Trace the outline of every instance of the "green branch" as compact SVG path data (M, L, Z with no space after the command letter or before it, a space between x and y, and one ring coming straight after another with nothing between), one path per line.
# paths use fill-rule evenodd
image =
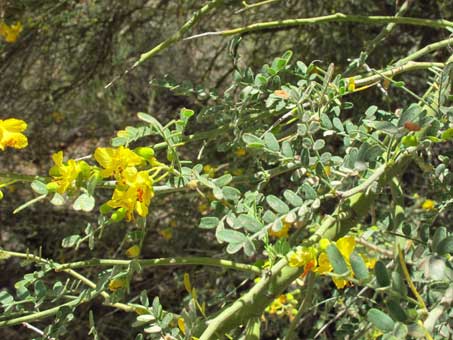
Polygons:
M199 22L201 18L211 10L223 4L224 0L211 0L201 8L197 11L194 14L180 29L168 38L150 50L140 55L139 59L134 63L130 69L124 72L123 76L140 65L144 62L165 49L179 41L182 40L184 34L189 30L197 23ZM112 81L104 87L106 88L110 87L114 82L120 78L119 76Z
M220 31L212 32L207 32L189 37L184 40L188 40L206 36L227 36L238 35L250 32L274 29L282 29L317 24L341 22L368 24L386 24L390 23L438 28L444 29L449 28L453 28L453 22L442 19L429 19L394 16L367 16L351 15L340 13L335 14L311 18L289 19L257 23L242 27Z
M453 37L449 37L449 38L427 45L421 49L411 54L406 57L401 59L394 64L398 66L405 64L410 61L415 60L427 54L442 48L449 47L447 46L453 45Z
M387 70L379 71L375 71L376 74L369 76L354 76L349 78L354 80L356 87L364 86L375 83L383 79L387 78L391 78L399 74L411 71L422 70L427 69L431 67L438 67L442 68L446 65L444 63L428 62L419 62L409 61L405 64L400 66L395 66Z
M259 267L252 265L234 262L227 260L202 257L176 257L174 258L141 259L129 260L105 259L93 259L58 265L55 269L56 271L69 269L90 267L97 266L128 266L133 262L139 264L144 267L169 266L201 265L218 267L228 269L232 269L260 274L261 270Z

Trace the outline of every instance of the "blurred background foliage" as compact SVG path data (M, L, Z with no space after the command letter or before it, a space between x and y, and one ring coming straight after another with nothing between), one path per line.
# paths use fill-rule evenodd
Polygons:
M180 42L124 76L106 90L105 85L130 67L142 52L147 51L177 30L203 2L192 0L22 0L0 2L0 20L9 24L20 22L24 28L15 43L0 42L0 117L14 116L28 121L29 148L21 151L7 151L1 155L0 170L45 175L50 167L52 153L61 149L71 158L87 156L98 146L107 146L116 131L136 122L136 112L149 112L163 123L176 117L183 106L198 111L209 99L202 95L180 96L160 85L163 81L214 89L220 93L229 87L235 68L249 66L255 70L290 48L294 53L294 58L309 63L315 59L324 69L333 62L336 70L343 70L381 30L382 26L341 23L324 24L246 34L240 41L226 37L208 37ZM16 215L10 214L13 209L32 196L28 188L19 185L11 188L0 205L0 246L10 250L41 249L43 256L64 261L79 258L122 256L132 242L126 224L109 230L92 252L85 246L76 251L55 246L67 235L81 232L93 216L43 203ZM141 254L147 258L194 254L214 257L221 254L221 247L208 235L193 231L200 217L206 213L209 202L195 193L171 195L157 199L152 203L151 226ZM240 1L226 1L225 5L203 18L190 34L236 27L262 21L319 16L339 12L364 15L394 15L398 5L392 0L326 0L312 1L282 0L240 12ZM380 68L428 44L448 38L448 32L417 26L397 26L385 41L373 52L368 61L369 67ZM233 299L253 283L244 281L244 274L195 267L189 269L193 286L198 287L200 296L207 295L208 307L224 299ZM162 268L146 270L135 279L134 291L147 290L150 296L159 295L166 309L178 311L180 301L187 295L182 284L182 269ZM103 339L132 338L133 330L128 327L134 316L117 317L114 311L100 304L78 309L79 318L86 320L89 308L97 310L98 331ZM354 99L355 108L350 113L362 112L371 105L382 106L392 111L409 103L411 99L400 92L395 100L391 89L386 98L375 88ZM414 1L405 15L414 17L453 19L453 2L449 0ZM23 273L15 260L1 263L0 287L10 287ZM418 94L427 87L425 72L415 72L405 77L406 85ZM0 330L1 338L27 339L32 336L22 326ZM86 337L88 323L74 324L66 339ZM425 180L408 176L408 193L423 192ZM212 151L204 161L219 165L228 160L228 155ZM428 57L432 60L445 61L450 54L446 48ZM273 339L277 333L275 325L267 330L267 339ZM194 131L202 129L203 125L194 123L188 128ZM199 144L185 150L189 154L198 152ZM228 297L221 296L215 287L221 287Z

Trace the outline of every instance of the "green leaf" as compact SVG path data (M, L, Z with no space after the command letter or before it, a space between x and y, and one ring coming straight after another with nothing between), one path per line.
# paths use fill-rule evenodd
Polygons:
M375 273L378 284L381 287L386 287L390 285L390 278L387 270L383 262L379 261L377 261L374 268Z
M403 111L400 118L398 122L398 126L401 127L405 125L403 124L409 121L414 123L418 123L420 119L420 116L422 112L422 109L418 104L414 103L407 108Z
M155 118L150 115L145 113L140 112L138 113L137 114L138 118L148 123L158 132L162 135L164 129L160 122Z
M335 273L338 274L343 275L341 274L346 274L350 271L349 270L345 261L345 260L338 249L334 244L330 244L327 248L326 251L329 261L331 264Z
M231 174L226 174L222 176L213 180L213 181L218 187L222 187L228 184L232 181L233 178Z
M399 294L404 297L405 296L407 296L407 287L402 274L398 271L394 271L393 273L392 271L392 289Z
M278 213L282 214L286 214L289 210L289 207L282 200L277 197L273 195L270 195L266 197L266 201L272 209Z
M180 119L185 122L187 122L189 118L193 116L194 115L194 111L186 108L182 108L180 111Z
M234 254L238 252L244 245L244 243L229 243L226 249L227 253L230 254Z
M94 197L86 193L84 193L79 196L76 200L73 205L74 210L80 211L80 210L88 212L92 210L93 209L95 205L95 201Z
M62 243L62 247L65 248L71 248L76 246L78 241L80 240L80 235L76 234L75 235L71 235L64 238L63 237Z
M282 144L282 154L286 157L292 157L294 156L294 152L291 145L288 141L284 141Z
M305 198L308 199L315 199L317 198L317 194L315 190L307 183L305 183L302 185L302 189L305 195Z
M438 245L436 249L436 250L440 255L453 254L453 236L449 236L441 241Z
M200 223L198 227L202 229L212 229L216 227L219 223L219 219L216 217L202 217L200 221Z
M332 121L334 128L341 132L344 132L344 128L342 123L340 119L336 117L334 117Z
M280 148L278 141L274 135L272 133L268 132L264 134L264 140L266 147L270 150L275 152L279 152Z
M65 201L63 196L61 194L57 193L56 192L50 202L52 205L59 206L63 205Z
M375 114L378 109L378 107L374 105L371 106L366 110L365 115L367 116L371 116Z
M301 197L299 196L294 192L288 189L289 190L285 190L285 191L283 194L288 203L295 207L301 206L303 203L303 201Z
M256 232L260 230L265 226L261 223L255 218L249 215L241 214L236 220L236 225L247 230L251 232Z
M222 192L225 200L236 202L240 199L241 195L241 192L237 189L233 187L228 186L224 186L222 189Z
M243 246L244 250L244 252L247 256L251 256L256 252L256 248L253 242L249 239L247 239Z
M399 340L400 339L407 339L408 331L408 326L403 323L397 323L396 326L393 331L393 335Z
M360 280L366 280L369 276L369 272L364 261L363 260L361 256L354 252L353 252L350 257L350 261L355 277Z
M325 141L321 139L317 139L319 140L316 140L313 146L313 149L317 151L321 150L325 145Z
M441 138L444 140L448 141L453 139L453 128L449 128L443 132L442 133Z
M242 233L235 230L227 229L225 229L218 232L217 236L221 242L222 241L229 243L237 243L235 244L244 243L247 239L247 237Z
M372 323L375 327L384 332L390 332L394 329L395 325L395 322L385 313L377 309L373 308L368 311L367 316L368 321Z
M327 129L332 129L332 122L331 122L329 117L324 113L323 112L320 116L321 126L322 126Z
M388 306L390 316L395 320L398 321L402 322L406 321L408 317L407 314L397 301L393 300L389 300L387 303L387 308Z
M397 127L393 124L387 121L374 121L364 120L365 125L366 125L375 129L383 132L390 135L395 135L399 132L398 127Z
M242 136L243 141L246 143L247 147L252 148L261 148L265 146L264 141L257 137L252 134L247 133Z
M34 180L31 184L31 187L33 191L41 195L46 195L48 192L48 188L47 190L46 184L38 180Z
M447 229L444 227L438 227L435 232L432 239L432 249L435 251L437 251L438 246L442 240L446 238L447 236Z

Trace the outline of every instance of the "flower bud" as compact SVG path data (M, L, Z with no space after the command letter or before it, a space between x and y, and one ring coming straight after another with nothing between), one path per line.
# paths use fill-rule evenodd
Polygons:
M59 187L58 183L54 182L50 182L46 184L46 187L49 192L55 192L57 191Z
M137 147L134 151L136 154L142 157L147 160L151 159L154 155L155 153L153 149L149 147Z
M119 222L123 220L125 218L126 214L126 209L124 208L119 208L113 213L112 214L110 219L114 222Z

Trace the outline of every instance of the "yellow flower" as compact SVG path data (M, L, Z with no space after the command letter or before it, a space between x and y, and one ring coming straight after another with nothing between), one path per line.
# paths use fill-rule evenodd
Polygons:
M296 251L291 253L289 256L289 265L293 267L301 267L306 265L310 263L312 263L312 267L317 265L316 264L317 250L313 247L299 247Z
M350 236L346 236L341 238L336 241L336 245L348 266L350 265L350 257L355 247L355 238Z
M319 255L318 260L318 265L314 270L314 272L316 272L320 274L324 274L332 271L333 269L328 258L327 253L323 252Z
M200 202L197 208L197 209L200 213L204 215L205 214L210 210L208 209L210 209L208 204L204 202Z
M422 209L427 211L431 211L435 209L436 202L433 200L428 199L424 201L422 205Z
M186 329L184 320L181 316L179 319L178 317L177 324L178 322L178 327L185 336L186 332Z
M269 230L269 235L275 237L279 238L288 236L288 232L291 226L291 224L289 223L283 222L283 226L282 227L279 231L274 231L271 227Z
M123 278L115 278L110 281L108 287L110 291L114 292L121 288L124 288L126 285L126 280Z
M104 168L101 172L101 176L105 178L114 177L117 181L122 182L123 180L123 172L126 168L135 166L140 165L143 161L143 159L129 149L122 146L118 148L97 148L94 154L94 157L99 164Z
M207 174L211 178L215 176L216 169L212 166L208 164L207 164L203 166L203 172Z
M319 242L319 248L322 250L326 250L326 248L330 245L330 241L328 239L324 238L322 238Z
M21 133L27 128L27 124L22 120L11 118L4 120L0 120L0 150L4 151L5 147L10 147L18 149L24 148L28 145L28 141L26 136Z
M173 232L171 228L167 228L160 230L159 233L166 241L171 240L173 237Z
M128 221L132 221L134 210L139 215L143 217L148 216L148 207L154 195L153 186L153 182L147 171L143 171L137 172L136 168L127 168L123 173L126 187L119 187L115 188L112 198L106 204L113 208L125 208L126 212L126 218Z
M375 265L377 261L377 259L376 258L372 258L362 254L360 254L367 268L372 269L374 269Z
M22 24L20 22L16 22L16 23L10 26L7 24L1 21L0 26L0 36L4 36L3 37L8 43L12 43L16 42L17 39L23 28Z
M130 258L135 258L139 256L140 254L141 249L140 248L138 245L133 245L135 246L132 246L126 250L126 256Z
M235 153L237 157L242 157L246 155L246 150L243 148L240 148L236 149Z
M348 81L348 88L349 92L354 92L355 88L356 88L355 83L355 82L354 78L349 78Z
M241 176L243 175L245 171L244 168L239 168L232 170L231 174L232 173L235 176Z
M83 161L68 160L66 164L63 161L63 151L59 151L59 152L52 155L52 158L55 164L50 170L49 173L53 178L53 181L50 183L56 183L58 186L56 190L58 193L62 194L71 188L75 186L75 182L80 173L84 170L89 168L88 164Z

